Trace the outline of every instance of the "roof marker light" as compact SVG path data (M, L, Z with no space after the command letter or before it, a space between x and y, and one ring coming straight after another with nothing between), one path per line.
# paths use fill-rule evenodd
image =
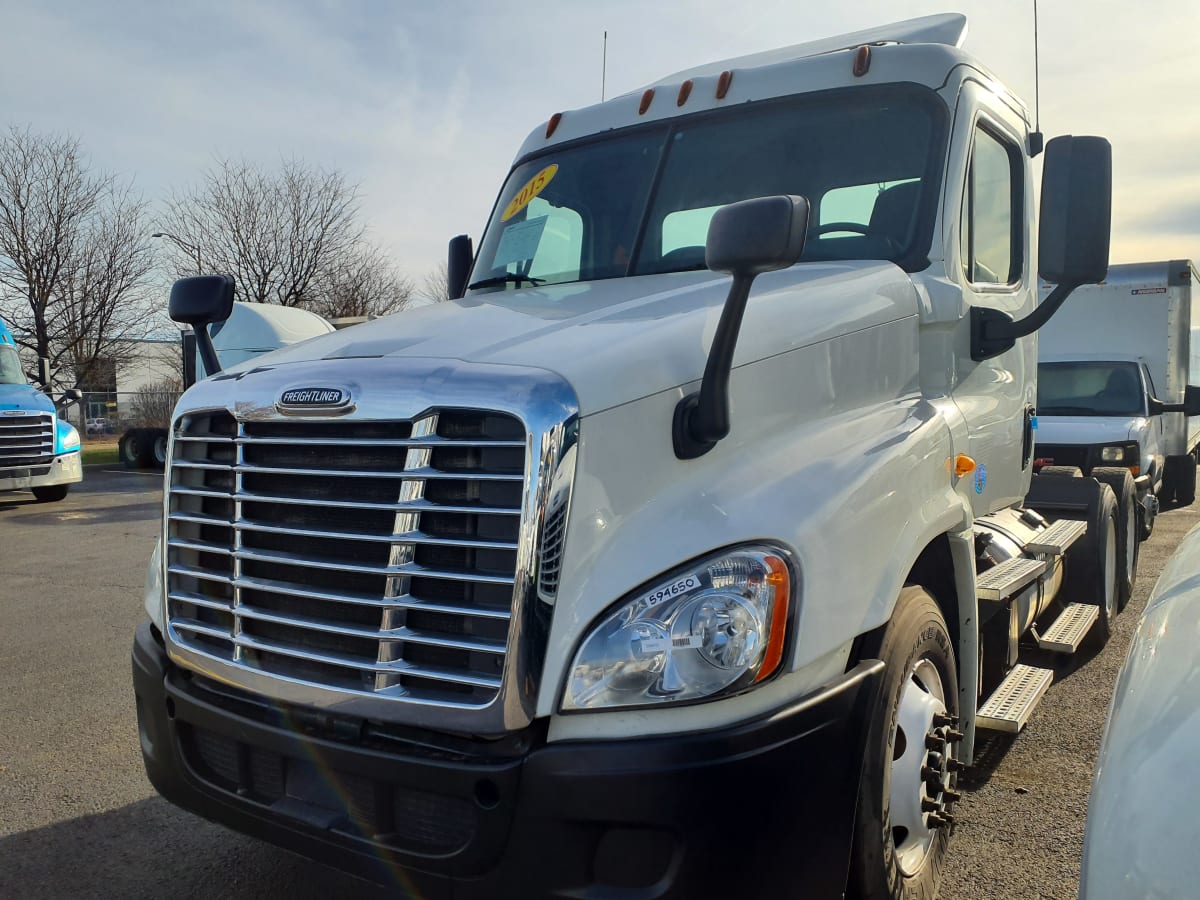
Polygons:
M645 114L649 108L653 99L655 93L653 87L645 91L642 96L639 108L639 115Z
M681 107L685 104L689 97L693 87L693 83L690 79L684 81L680 87L677 99L677 106Z
M853 73L855 77L862 77L869 71L871 60L871 49L869 45L864 45L859 47L855 55L853 67Z
M729 90L733 78L733 74L732 70L724 70L719 77L716 92L716 98L719 100L725 98Z
M550 138L557 128L562 118L562 112L556 112L550 119L547 125L546 132L546 139Z

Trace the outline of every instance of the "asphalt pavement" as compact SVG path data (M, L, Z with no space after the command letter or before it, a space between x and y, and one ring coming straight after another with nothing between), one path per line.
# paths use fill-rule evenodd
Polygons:
M146 563L161 516L161 475L93 467L63 503L38 505L28 493L0 494L0 897L241 898L385 897L386 891L184 813L157 797L143 773L138 744L128 661L132 635L143 616L141 595ZM1088 789L1111 691L1136 621L1163 562L1200 514L1185 508L1164 513L1142 553L1136 593L1104 651L1069 657L1057 665L1056 680L1024 732L1014 740L994 740L983 745L983 763L967 775L941 898L1075 898Z

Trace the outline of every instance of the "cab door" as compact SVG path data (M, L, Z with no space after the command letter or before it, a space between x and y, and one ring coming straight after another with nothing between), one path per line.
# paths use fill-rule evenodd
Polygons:
M969 455L977 463L973 472L959 480L957 489L967 497L976 516L1021 502L1027 492L1032 462L1032 417L1035 401L1037 348L1035 335L1019 339L1011 350L978 363L970 358L970 307L979 306L1000 310L1017 319L1029 313L1036 301L1031 230L1032 194L1026 146L1026 124L1013 106L978 82L967 81L960 92L955 139L966 147L965 164L948 183L948 191L957 182L958 196L947 196L947 208L956 201L959 209L957 230L947 229L947 275L961 286L965 314L954 343L958 378L952 395L967 424Z

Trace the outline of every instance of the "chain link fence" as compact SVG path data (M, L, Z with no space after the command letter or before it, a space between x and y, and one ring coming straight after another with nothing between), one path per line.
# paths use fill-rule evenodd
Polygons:
M129 428L169 428L171 414L180 395L179 391L160 391L143 389L133 392L87 392L78 404L73 404L61 414L77 428L83 442L115 442Z

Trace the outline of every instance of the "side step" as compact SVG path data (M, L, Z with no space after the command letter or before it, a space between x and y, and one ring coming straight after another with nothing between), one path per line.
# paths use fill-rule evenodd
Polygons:
M1057 556L1062 554L1079 538L1083 536L1086 531L1086 522L1072 519L1060 519L1028 543L1025 548L1028 552L1043 553Z
M1011 596L1043 574L1047 567L1046 562L1017 555L986 571L977 580L976 591L978 598L983 600L1000 601Z
M1073 603L1066 606L1064 610L1047 630L1044 635L1039 635L1035 628L1030 630L1041 649L1066 654L1074 653L1078 648L1091 627L1097 621L1099 614L1099 607L1093 604Z
M1019 663L1008 674L997 689L978 710L976 720L977 727L1016 734L1023 728L1043 695L1053 681L1053 673L1051 669L1038 668Z

